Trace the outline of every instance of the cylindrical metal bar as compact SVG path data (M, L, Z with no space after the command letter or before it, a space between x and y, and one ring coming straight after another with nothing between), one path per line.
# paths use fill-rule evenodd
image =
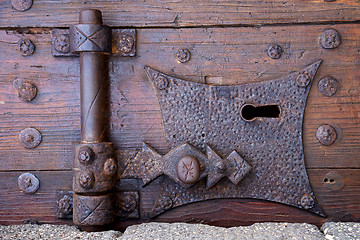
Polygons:
M100 142L104 140L105 126L105 91L104 84L106 77L105 57L103 53L95 52L82 52L80 55L80 77L81 99L81 142Z

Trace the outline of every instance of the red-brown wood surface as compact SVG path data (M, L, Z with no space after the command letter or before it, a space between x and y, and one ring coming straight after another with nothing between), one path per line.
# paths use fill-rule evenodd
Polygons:
M68 27L78 20L78 13L81 8L90 8L101 9L104 15L104 22L110 26L157 27L175 27L221 25L238 25L249 24L247 25L282 23L300 23L342 21L359 21L359 2L355 0L346 0L330 2L316 0L300 1L286 0L256 1L249 0L241 1L228 0L228 1L209 0L163 1L152 0L142 1L68 1L70 0L57 1L39 0L35 1L31 9L25 12L19 12L13 9L9 0L0 0L0 27Z
M360 97L359 52L360 47L359 16L359 3L355 1L277 1L257 2L209 1L207 5L201 1L173 2L162 1L130 2L116 4L112 1L96 1L89 4L80 1L44 1L38 0L27 12L18 12L11 8L10 1L0 1L0 191L0 224L18 224L27 219L34 219L42 223L64 223L71 224L71 220L60 220L55 217L57 201L56 193L62 190L71 191L72 179L71 167L73 142L80 140L79 58L75 57L52 57L51 52L51 27L66 27L77 22L79 9L86 7L98 8L103 11L104 23L116 27L137 27L137 57L109 57L110 81L110 139L118 150L141 148L142 142L146 142L160 153L166 153L167 146L158 101L143 68L148 66L170 75L191 81L213 84L236 84L265 81L282 77L299 70L319 59L323 60L312 87L306 106L303 133L305 159L308 175L316 197L328 218L322 218L302 210L280 204L252 199L221 199L190 204L170 210L156 218L150 219L144 215L138 220L117 221L113 227L121 229L130 224L151 221L176 221L199 222L222 226L248 225L255 222L274 221L307 222L319 225L328 220L360 221L360 159ZM161 183L161 178L143 189L136 180L132 180L140 193L140 212L149 212L153 206ZM29 104L20 100L12 85L15 79L32 82L38 89L37 97ZM19 142L19 132L28 127L34 127L42 133L42 143L36 149L24 149ZM24 194L17 186L17 177L28 170L40 179L40 189L33 195ZM316 129L322 124L332 124L339 130L338 140L331 146L322 146L315 137ZM341 45L335 49L324 50L319 43L321 33L328 28L335 28L341 35ZM338 93L331 97L325 97L318 90L317 85L322 76L332 76L340 82ZM28 57L21 57L17 43L22 36L31 39L36 47L35 53ZM269 58L266 51L270 44L279 44L284 50L282 57L276 60ZM176 59L175 54L180 48L188 48L191 53L190 61L181 65ZM118 184L117 189L124 189L123 184ZM343 187L333 187L340 183ZM336 178L329 180L335 174Z

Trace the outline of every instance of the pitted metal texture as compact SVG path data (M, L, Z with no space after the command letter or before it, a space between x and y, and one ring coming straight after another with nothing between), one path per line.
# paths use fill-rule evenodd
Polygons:
M161 203L168 199L172 201L171 207L179 206L187 203L217 198L253 198L267 200L282 203L311 211L324 217L324 215L313 194L305 168L302 139L302 128L303 118L307 97L315 75L321 63L321 59L300 71L289 75L283 78L271 81L256 83L228 86L215 86L187 81L164 74L148 67L144 68L150 80L153 84L160 105L163 118L166 139L170 150L185 142L189 143L204 153L208 144L222 156L229 156L234 150L253 168L246 177L236 185L230 184L228 180L223 179L212 188L207 189L205 182L201 180L191 188L185 188L177 183L166 183L166 176L164 180L164 188L150 215L155 216L166 210L161 207ZM247 121L242 118L242 107L246 104L257 106L278 106L280 115L273 117L263 117L262 113L252 121ZM162 89L156 88L156 79L160 75L169 80L166 87ZM313 198L314 202L313 206L304 208L301 199L305 194ZM305 84L298 84L305 74L307 76Z

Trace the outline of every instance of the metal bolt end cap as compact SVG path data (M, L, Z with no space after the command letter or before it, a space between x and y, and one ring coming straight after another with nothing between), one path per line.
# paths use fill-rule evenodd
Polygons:
M31 194L35 193L39 188L39 185L40 183L38 179L34 174L30 173L22 173L18 178L18 185L19 189L23 191L24 193Z

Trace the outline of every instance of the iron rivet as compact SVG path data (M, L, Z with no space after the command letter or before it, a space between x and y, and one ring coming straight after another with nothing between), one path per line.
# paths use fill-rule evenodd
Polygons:
M310 195L306 194L302 196L301 201L301 205L303 208L308 210L309 209L313 208L315 203L314 199L310 196Z
M338 81L332 77L326 76L319 81L318 86L319 91L324 95L329 97L333 95L337 92L338 88Z
M225 172L225 171L227 168L225 163L223 162L218 162L215 164L216 170L218 173L222 173Z
M316 136L317 138L320 143L327 146L332 145L335 141L337 137L337 135L336 131L332 126L325 124L326 125L322 125L317 129Z
M192 184L198 181L200 177L200 165L198 159L195 157L190 155L186 155L182 157L181 157L177 164L177 175L180 181L186 184Z
M339 46L341 42L341 38L339 33L334 29L327 29L322 33L320 42L321 42L322 47L326 49L333 49Z
M13 84L14 89L18 92L18 95L21 100L25 102L30 102L35 98L37 93L37 89L33 84L26 82L21 81L21 80L18 79L14 81Z
M297 85L300 87L305 87L309 85L311 81L311 77L309 73L307 72L303 72L299 74L296 80Z
M136 208L137 206L137 202L135 197L129 194L126 194L122 200L121 205L120 207L122 212L129 213L133 212Z
M172 207L173 203L172 199L169 197L166 196L162 198L159 203L160 203L160 207L164 210L170 209Z
M124 54L128 53L133 49L134 43L134 38L132 36L125 34L124 35L120 35L119 38L117 45L118 48L121 53Z
M281 56L283 52L282 48L278 45L272 45L268 48L267 52L268 56L273 59L279 59Z
M42 138L41 133L37 130L33 128L26 128L20 132L19 137L21 143L24 147L28 149L32 149L38 146L41 142Z
M180 63L184 63L189 61L191 56L190 51L187 49L181 49L177 51L176 55L177 59Z
M11 0L11 1L13 8L17 10L18 11L25 11L31 8L32 4L33 4L33 0Z
M93 187L95 179L93 172L89 171L85 171L81 173L80 172L79 178L79 182L82 187L86 189L89 189Z
M112 158L108 158L104 164L104 170L105 174L110 175L108 176L112 176L116 173L117 169L117 165L114 159Z
M36 192L39 188L39 181L37 177L33 174L29 173L22 173L18 178L18 183L19 189L28 194L32 194Z
M26 82L25 83L20 80L15 80L13 83L13 85L14 89L18 92L18 96L22 101L29 102L33 100L36 97L37 93L37 89L33 84Z
M20 51L22 54L22 56L29 56L33 54L35 50L35 46L30 39L24 38L25 39L21 39L18 44L19 46Z
M324 183L327 188L333 191L337 191L341 190L344 186L344 182L342 176L336 172L328 172L324 178Z
M39 225L39 222L37 220L33 219L26 219L24 220L23 220L22 224L28 224L35 225Z
M73 214L73 197L69 195L66 194L59 200L58 205L58 218L67 218L68 216Z
M69 36L64 34L59 34L61 35L56 36L55 43L54 41L55 46L55 50L62 53L68 53L70 50L70 46L69 41L70 43Z
M168 87L169 83L168 79L164 76L159 74L158 75L154 77L154 83L157 88L161 90L162 90Z
M93 160L95 155L92 149L86 146L80 148L78 156L79 162L85 165L86 165L90 164Z

